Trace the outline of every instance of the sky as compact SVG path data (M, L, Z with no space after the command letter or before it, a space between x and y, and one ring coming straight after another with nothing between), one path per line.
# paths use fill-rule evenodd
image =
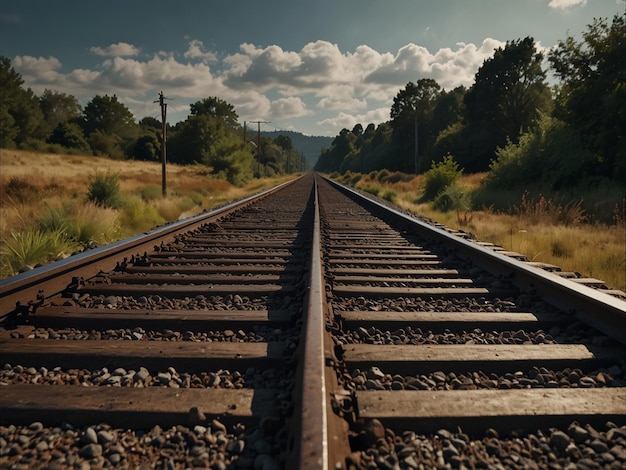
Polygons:
M167 99L167 120L171 125L188 117L190 104L214 96L233 105L241 122L265 121L262 130L291 130L310 135L336 136L342 128L387 122L393 99L407 83L433 77L445 91L461 85L470 86L480 65L507 42L532 36L541 50L547 51L569 36L578 40L595 18L611 19L625 10L626 0L203 0L105 0L0 0L0 55L9 58L13 67L37 96L47 89L75 96L83 106L97 95L115 95L139 119L148 116L161 119L157 95L162 91Z

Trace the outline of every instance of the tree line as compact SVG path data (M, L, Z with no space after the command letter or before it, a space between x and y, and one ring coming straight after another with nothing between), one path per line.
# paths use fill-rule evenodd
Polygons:
M145 117L136 122L132 113L116 96L96 95L83 108L74 96L46 89L40 97L29 88L24 87L24 80L12 67L9 59L0 55L0 148L15 148L56 153L105 156L116 159L132 159L150 161L161 161L162 122L152 117ZM213 176L225 179L234 184L242 184L254 177L265 176L270 177L304 170L304 161L294 148L289 136L280 135L275 138L244 139L246 134L232 105L216 97L207 97L190 105L190 114L185 120L166 127L168 162L180 164L203 164L210 168Z
M545 181L555 189L585 181L593 185L605 179L623 182L626 178L626 61L626 39L625 16L616 15L611 21L596 18L578 40L568 36L545 56L538 50L532 37L509 41L484 62L475 75L473 84L468 88L462 86L446 91L435 80L424 78L409 83L395 95L390 112L390 120L377 126L356 124L352 130L342 129L329 148L324 148L315 169L319 171L344 173L348 171L364 173L384 169L409 173L422 173L449 156L467 173L489 171L492 184L503 187ZM548 86L547 73L554 77L556 85ZM543 69L546 57L549 67Z

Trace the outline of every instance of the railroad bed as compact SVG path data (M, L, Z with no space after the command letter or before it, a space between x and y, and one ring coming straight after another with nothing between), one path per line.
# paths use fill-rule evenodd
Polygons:
M498 248L468 240L468 236L412 219L309 174L291 183L220 210L0 283L3 322L0 331L0 468L204 468L227 469L330 468L623 468L626 464L626 305L598 281L576 278L551 266L540 268Z

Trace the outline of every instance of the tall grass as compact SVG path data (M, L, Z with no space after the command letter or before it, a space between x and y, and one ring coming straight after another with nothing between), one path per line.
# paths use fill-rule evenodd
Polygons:
M45 231L37 230L33 231L26 231L14 232L8 237L2 240L2 244L0 248L0 272L4 278L15 274L22 269L29 266L34 267L39 264L43 264L57 259L62 256L68 255L81 245L69 237L63 230Z
M400 181L393 183L378 181L378 173L366 175L351 174L337 175L336 180L363 190L375 184L380 194L391 189L396 193L395 203L404 209L436 221L454 229L462 229L470 232L482 241L494 243L509 250L521 253L529 259L559 266L564 271L578 272L585 277L593 277L604 281L608 287L626 291L626 201L623 188L601 188L593 190L548 195L527 191L485 190L480 186L485 175L473 175L461 176L456 185L449 186L432 203L424 198L424 174L406 182Z

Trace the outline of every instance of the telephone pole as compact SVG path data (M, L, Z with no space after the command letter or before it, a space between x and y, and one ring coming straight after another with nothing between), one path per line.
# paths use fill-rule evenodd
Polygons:
M261 176L260 173L261 164L260 163L261 150L260 133L260 127L261 123L269 123L272 121L262 121L258 120L260 121L249 121L252 123L257 123L258 127L257 136L257 160L259 177Z
M159 99L153 103L158 102L161 108L162 126L161 158L162 170L162 196L166 197L167 192L166 175L166 144L167 140L166 135L166 117L167 103L164 102L166 98L161 90L159 94Z

